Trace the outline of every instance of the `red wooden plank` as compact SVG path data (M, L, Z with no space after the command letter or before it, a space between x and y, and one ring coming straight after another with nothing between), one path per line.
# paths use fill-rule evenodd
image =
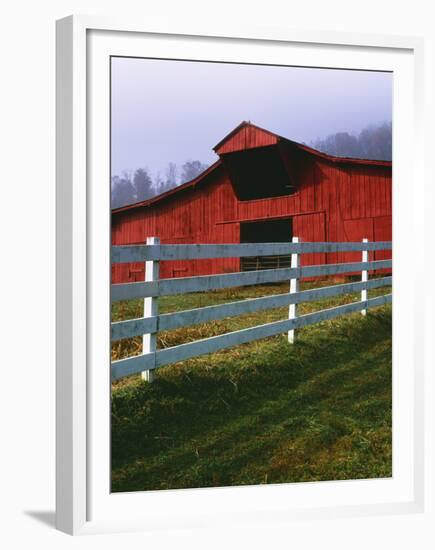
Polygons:
M252 148L278 144L278 136L257 127L250 125L246 125L239 128L234 134L230 134L227 139L216 146L215 150L218 155L220 155Z

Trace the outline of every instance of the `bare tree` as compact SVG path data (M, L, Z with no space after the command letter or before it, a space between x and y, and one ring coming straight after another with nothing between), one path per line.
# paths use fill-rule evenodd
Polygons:
M131 203L135 202L135 190L129 174L125 172L122 177L114 176L112 179L112 208L116 208L124 206Z
M166 190L165 186L165 182L161 176L160 172L157 172L156 176L155 176L153 185L154 189L154 195L158 195L162 193Z
M170 162L167 167L166 172L166 186L169 188L175 187L177 184L178 174L178 170L176 164L172 162Z
M136 201L141 201L145 200L149 198L153 195L153 190L152 181L146 169L140 168L135 171L133 181Z
M189 160L182 165L181 171L180 184L191 180L195 178L207 168L207 165L202 163L197 160L192 160L194 161Z

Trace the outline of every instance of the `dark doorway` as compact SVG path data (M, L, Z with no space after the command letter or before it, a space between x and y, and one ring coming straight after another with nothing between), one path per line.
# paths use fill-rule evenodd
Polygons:
M283 242L291 242L292 238L292 221L290 217L286 219L249 222L240 222L240 243L246 243ZM290 266L291 256L263 256L241 257L241 270L245 271L267 269L272 269Z

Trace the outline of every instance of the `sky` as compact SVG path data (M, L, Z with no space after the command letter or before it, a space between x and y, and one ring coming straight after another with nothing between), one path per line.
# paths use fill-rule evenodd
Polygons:
M199 160L208 165L218 159L211 148L244 119L295 141L308 143L313 140L341 131L356 133L368 125L392 121L392 73L345 70L182 61L127 58L112 58L111 109L112 175L120 175L125 171L130 173L141 167L148 169L153 178L159 173L164 178L168 162L174 162L179 167L188 160Z

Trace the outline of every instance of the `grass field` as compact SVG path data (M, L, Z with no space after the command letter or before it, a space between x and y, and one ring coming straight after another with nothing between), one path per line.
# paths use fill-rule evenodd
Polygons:
M391 477L391 306L371 310L365 319L359 313L300 329L295 345L289 345L283 335L266 339L159 369L152 384L143 383L138 375L116 381L112 389L112 491L127 491L383 477ZM288 317L287 307L172 331L159 336L159 347L173 346L180 343ZM270 285L160 298L159 305L161 313L288 291L288 285ZM141 316L142 302L138 300L114 305L112 317L116 320ZM112 358L116 359L140 352L140 338L113 343ZM356 300L358 296L352 295L301 305L300 314ZM391 291L386 288L370 291L370 297Z

